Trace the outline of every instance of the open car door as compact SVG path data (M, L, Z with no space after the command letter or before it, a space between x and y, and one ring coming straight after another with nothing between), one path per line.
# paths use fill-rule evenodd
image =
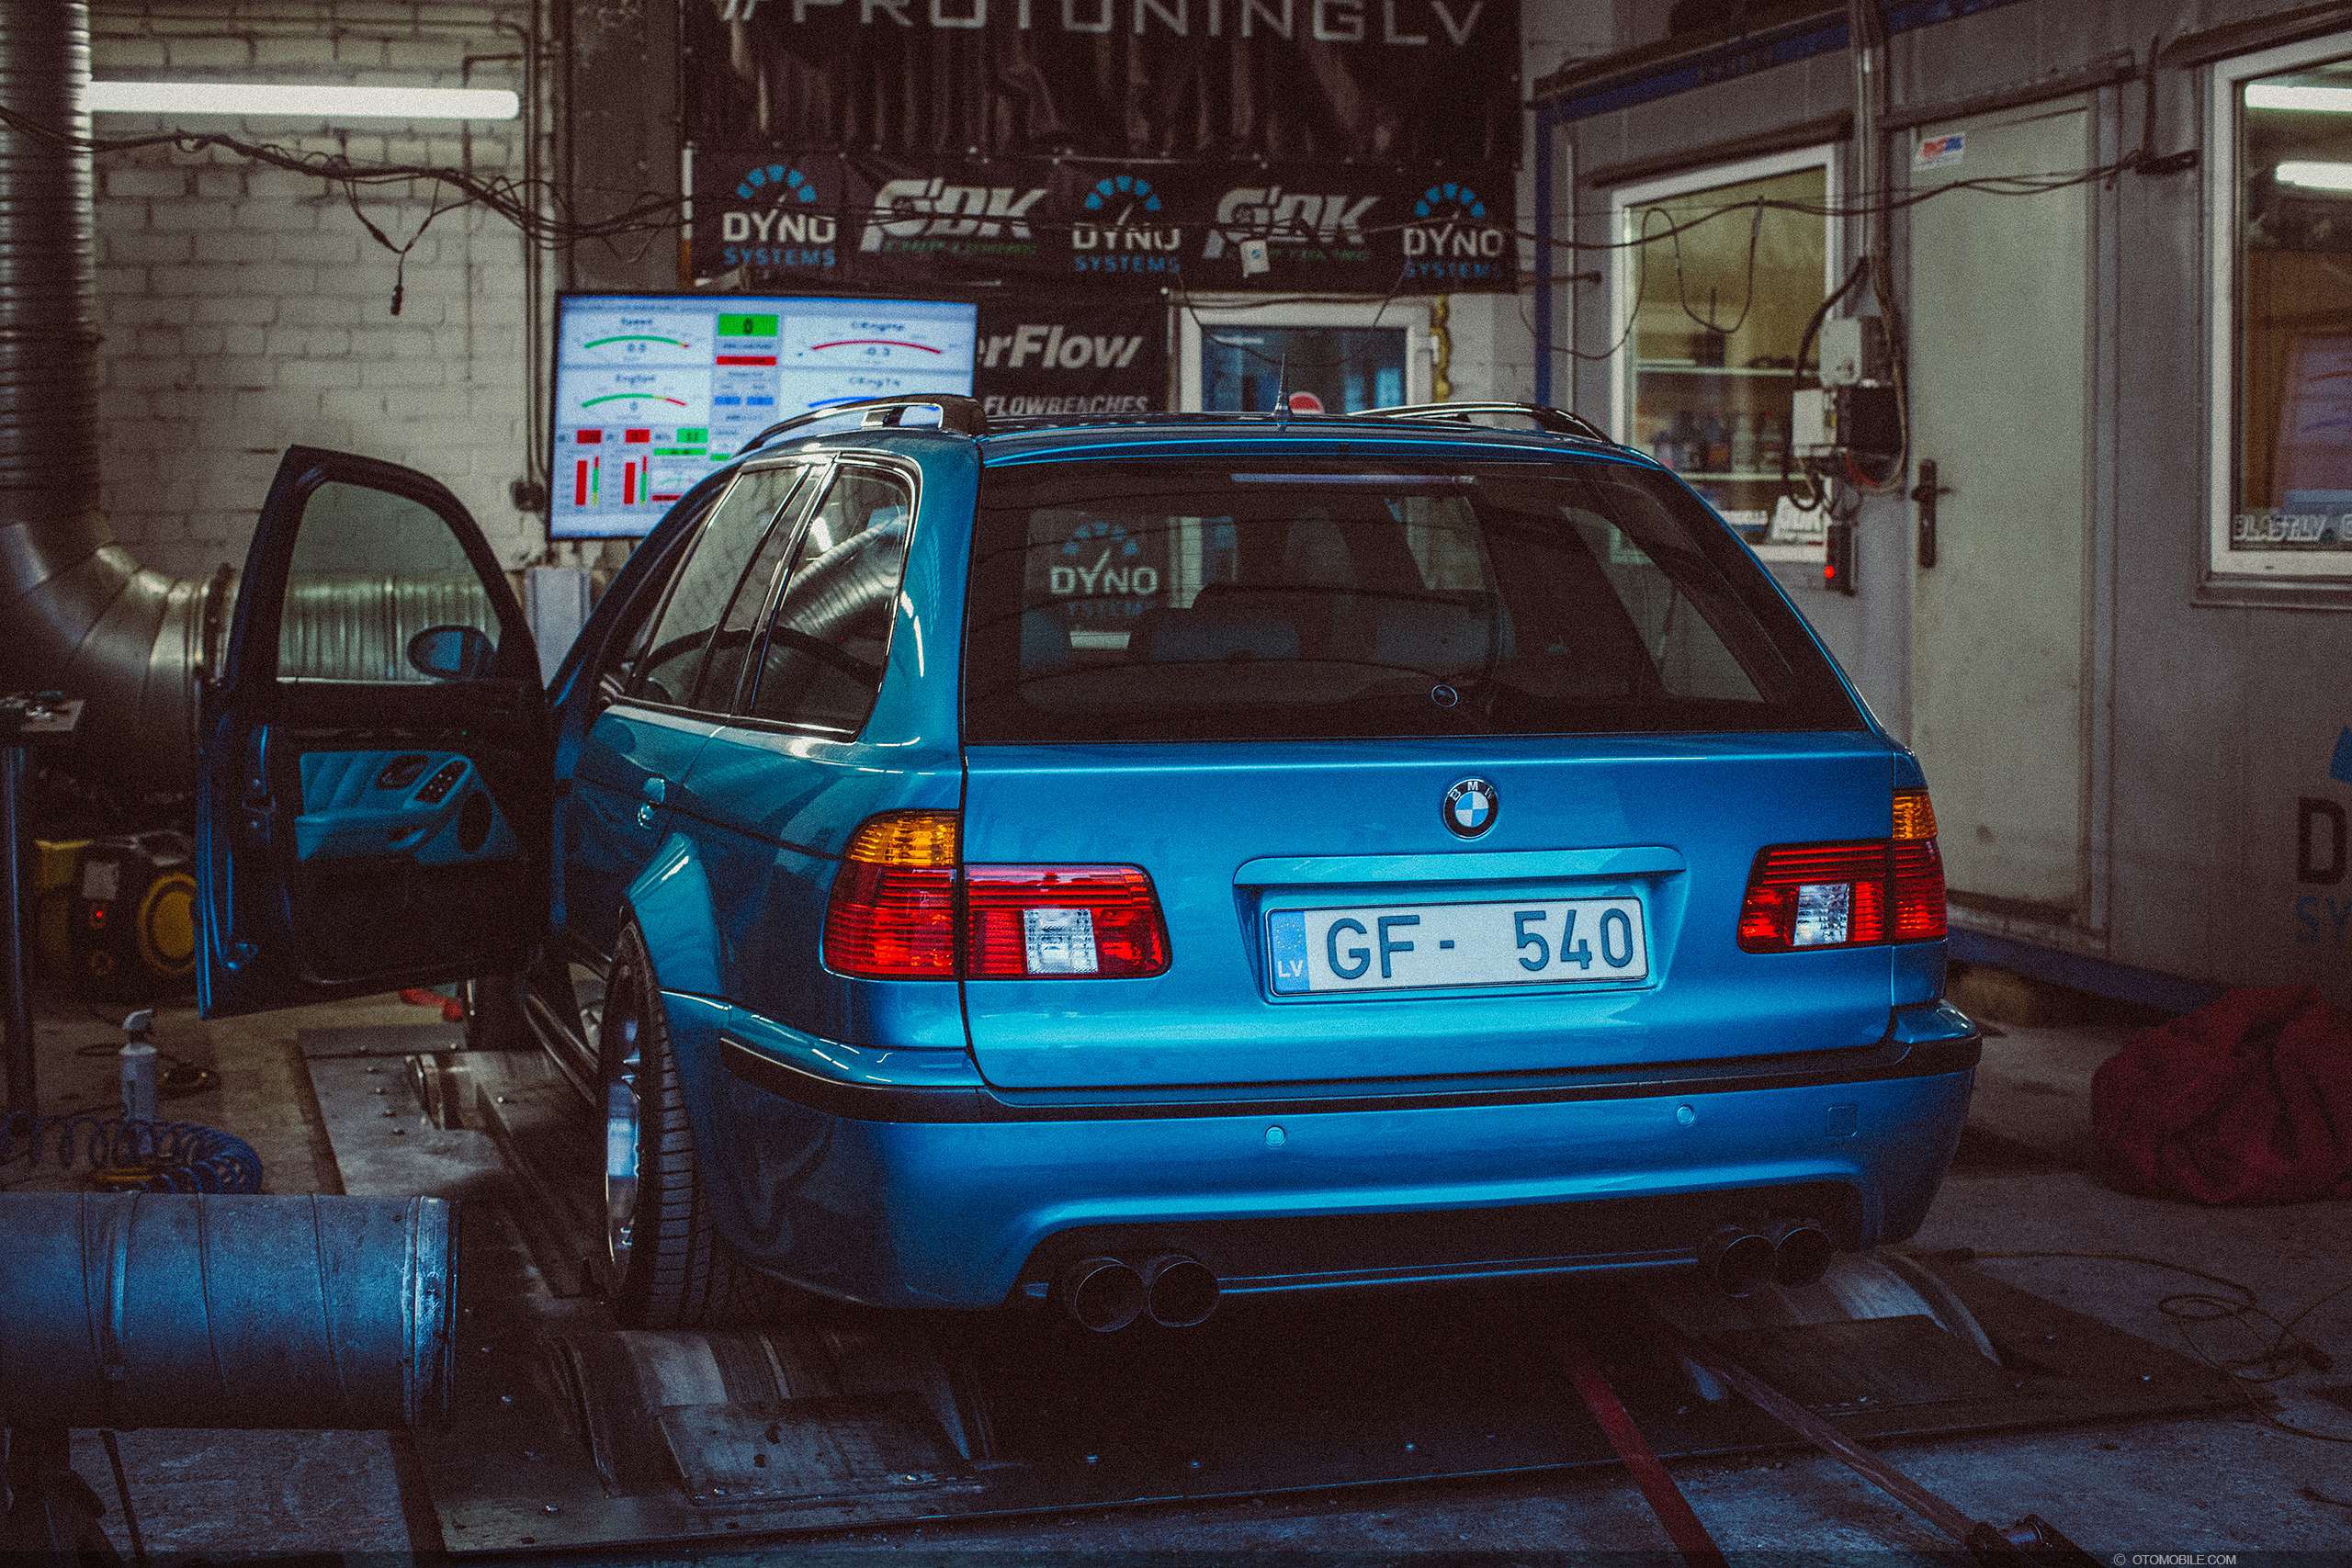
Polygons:
M444 485L413 470L354 456L295 446L286 453L266 501L241 587L222 677L205 693L199 732L200 1008L206 1018L513 971L522 966L547 931L552 783L548 715L535 647L507 580L466 510Z

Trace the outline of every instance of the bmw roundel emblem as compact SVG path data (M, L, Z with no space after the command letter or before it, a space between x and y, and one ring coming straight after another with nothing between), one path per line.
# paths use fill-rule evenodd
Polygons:
M1471 777L1456 782L1444 795L1441 816L1448 829L1458 837L1467 839L1481 836L1493 825L1499 810L1499 796L1494 785L1484 778Z

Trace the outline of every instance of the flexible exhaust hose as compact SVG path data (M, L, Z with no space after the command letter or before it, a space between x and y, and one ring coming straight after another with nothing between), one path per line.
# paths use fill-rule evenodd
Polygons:
M181 794L192 786L196 680L212 662L226 626L234 578L225 568L208 581L175 580L141 568L117 542L99 507L93 156L0 130L0 690L55 688L89 700L68 765L84 773L118 769L130 795ZM35 122L88 140L89 14L85 0L0 6L0 99Z

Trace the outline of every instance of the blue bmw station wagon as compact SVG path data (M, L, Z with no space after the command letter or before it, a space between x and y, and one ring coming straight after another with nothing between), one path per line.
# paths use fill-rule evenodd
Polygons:
M627 1322L679 1325L831 1300L910 1309L1051 1303L1094 1328L1200 1322L1224 1295L1696 1265L1734 1291L1816 1278L1834 1252L1900 1240L1920 1224L1959 1138L1980 1043L1943 990L1945 896L1925 784L1743 543L1668 471L1550 409L1449 406L1343 417L1185 416L989 423L967 399L852 404L785 423L680 502L627 564L548 687L507 581L455 498L424 475L337 453L288 452L266 504L203 732L203 1006L211 1016L469 976L477 1043L543 1045L604 1119L606 1289ZM353 634L355 595L380 633Z

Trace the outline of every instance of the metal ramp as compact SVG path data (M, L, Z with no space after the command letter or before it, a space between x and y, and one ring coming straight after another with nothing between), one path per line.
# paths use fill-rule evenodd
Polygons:
M1570 1336L1589 1349L1660 1458L1707 1457L1802 1446L1789 1429L1693 1365L1676 1347L1686 1334L1863 1442L2243 1409L2245 1395L2225 1375L1948 1259L1844 1258L1821 1285L1730 1301L1690 1276L1634 1284L1532 1285L1234 1300L1200 1328L1091 1335L1046 1309L994 1314L828 1313L799 1322L703 1331L622 1331L596 1303L587 1254L598 1237L582 1198L595 1149L586 1112L536 1056L431 1051L418 1069L366 1073L305 1043L339 1162L350 1138L359 1171L412 1181L430 1177L434 1138L453 1138L445 1174L472 1197L461 1237L459 1368L450 1423L416 1439L447 1549L457 1554L743 1540L850 1528L1531 1472L1619 1462L1608 1438L1582 1404L1558 1352ZM386 1077L412 1095L392 1120L380 1115ZM477 1128L434 1128L423 1103Z

